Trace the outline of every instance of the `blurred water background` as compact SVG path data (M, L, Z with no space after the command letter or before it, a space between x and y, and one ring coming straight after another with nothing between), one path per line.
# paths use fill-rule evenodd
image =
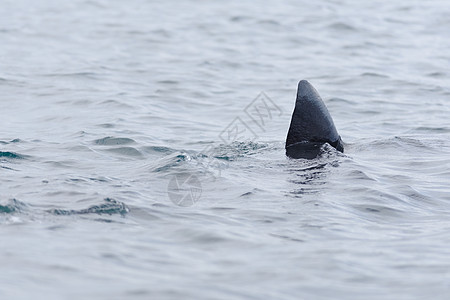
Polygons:
M210 1L2 0L0 12L0 299L319 299L450 299L450 3L446 1L363 1L341 0L317 1ZM342 155L325 146L322 157L314 160L293 160L285 158L284 145L299 79L309 79L322 96L347 147Z

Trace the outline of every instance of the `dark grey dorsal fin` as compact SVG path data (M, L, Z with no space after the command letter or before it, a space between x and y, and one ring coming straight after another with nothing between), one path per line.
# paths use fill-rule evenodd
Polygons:
M301 80L298 85L297 98L286 142L286 155L293 158L314 158L319 154L320 146L326 143L328 143L342 153L344 151L341 139L336 129L333 121L322 99L314 87L307 80Z

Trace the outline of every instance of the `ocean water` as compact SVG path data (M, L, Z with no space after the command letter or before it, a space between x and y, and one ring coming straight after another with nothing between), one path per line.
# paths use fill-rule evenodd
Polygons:
M0 11L0 299L450 299L450 3L446 1L293 1L205 1L3 0ZM297 82L307 78L321 94L345 143L344 155L325 145L321 156L313 160L292 160L285 157L284 144L294 104Z

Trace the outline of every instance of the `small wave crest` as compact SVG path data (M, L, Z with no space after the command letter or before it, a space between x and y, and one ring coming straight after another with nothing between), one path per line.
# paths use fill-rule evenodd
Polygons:
M411 138L405 137L392 137L394 138L383 139L367 142L369 143L361 143L358 147L357 145L358 150L369 150L373 151L373 149L384 150L393 150L400 151L398 150L409 151L415 151L422 150L422 151L426 149L431 150L432 148L429 143L426 143L418 139Z
M24 210L26 206L26 204L15 199L10 199L4 203L0 203L0 213L5 214L12 214L18 212L20 212Z
M133 139L129 138L119 138L108 136L94 141L94 144L99 145L126 145L135 143L135 141Z
M47 211L55 215L77 215L94 214L98 214L100 215L105 214L110 215L117 214L124 215L128 213L129 209L127 205L114 199L108 198L103 199L106 203L91 206L85 209L75 210L58 209L54 209Z
M25 159L26 156L24 155L19 154L14 152L10 152L8 151L4 152L0 151L0 158L4 158L17 159Z

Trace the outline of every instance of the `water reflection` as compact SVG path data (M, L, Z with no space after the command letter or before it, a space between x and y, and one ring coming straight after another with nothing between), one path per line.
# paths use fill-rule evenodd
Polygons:
M339 166L339 162L337 158L337 154L335 149L328 145L323 145L320 149L318 156L313 159L289 159L289 163L287 172L289 173L288 181L294 184L294 187L288 194L298 197L299 195L310 194L317 194L327 182L327 177L330 172L330 168Z

